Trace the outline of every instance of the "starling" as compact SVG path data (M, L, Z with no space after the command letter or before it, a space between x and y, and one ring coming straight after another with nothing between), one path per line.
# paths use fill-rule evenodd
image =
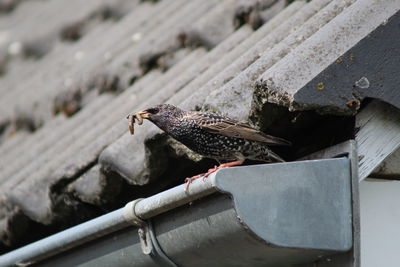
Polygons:
M247 159L268 162L283 162L284 160L269 149L268 145L290 145L290 142L280 138L268 135L246 124L227 117L212 113L208 113L189 111L184 111L170 104L161 104L136 113L127 117L130 121L130 130L133 135L133 123L136 118L140 126L143 122L143 119L148 119L157 126L175 139L194 151L208 158L216 159L219 163L222 161L227 162L208 170L208 172L194 176L185 180L187 182L186 189L192 180L202 177L205 177L219 169L232 166L240 165Z

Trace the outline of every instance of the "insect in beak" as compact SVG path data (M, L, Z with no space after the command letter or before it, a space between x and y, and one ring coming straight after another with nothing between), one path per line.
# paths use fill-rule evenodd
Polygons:
M132 136L134 133L134 125L136 117L136 116L132 114L128 114L128 116L126 117L128 120L129 129Z
M144 111L140 111L134 114L128 114L128 116L126 117L128 120L129 129L131 134L133 135L134 133L134 124L136 119L139 126L143 124L143 119L147 119L148 117L148 112Z

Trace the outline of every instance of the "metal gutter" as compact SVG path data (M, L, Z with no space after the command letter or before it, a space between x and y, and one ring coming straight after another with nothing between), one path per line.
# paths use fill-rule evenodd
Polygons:
M162 213L218 191L212 184L210 179L205 179L204 182L200 179L193 182L190 186L188 191L184 191L183 185L170 189L145 199L140 199L127 203L125 207L63 231L23 247L15 250L0 257L0 267L13 265L24 266L40 261L89 241L130 226L134 225L139 226L141 220L145 220Z
M130 224L125 219L123 215L123 209L120 209L102 216L48 237L13 251L0 257L0 266L13 266L14 264L18 266L25 266L42 260L57 254L94 239L128 226Z
M264 266L268 264L275 266L311 263L329 255L348 252L353 247L351 200L351 171L349 158L304 161L276 164L266 164L222 169L205 180L199 179L191 185L187 193L181 185L148 198L132 201L123 208L13 251L0 257L0 266L23 266L35 263L39 266L217 266Z
M359 185L360 178L359 169L359 152L357 140L350 140L309 155L301 160L306 160L326 158L336 158L345 156L351 160L351 169L352 183L351 187L352 209L353 239L353 246L351 250L343 254L339 254L329 258L329 262L325 262L325 264L318 265L318 267L361 267L360 257L361 252L360 245L360 208Z
M214 175L208 177L211 179L200 179L196 180L192 183L187 191L184 190L184 185L181 185L168 190L150 197L144 199L137 203L135 210L136 215L140 218L145 220L170 210L206 196L211 194L217 192L217 189L213 183L214 179L213 180ZM130 204L128 203L126 207L128 208Z

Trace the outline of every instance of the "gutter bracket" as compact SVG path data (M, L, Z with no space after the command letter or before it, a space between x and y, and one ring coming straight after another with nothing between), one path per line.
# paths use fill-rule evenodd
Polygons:
M165 266L178 267L163 251L160 246L158 242L156 237L151 219L149 219L143 226L138 229L138 233L142 250L145 255L149 255L159 266Z
M144 199L140 198L126 204L123 210L123 216L126 221L138 227L138 234L140 242L141 247L143 254L148 255L160 266L166 266L177 267L177 265L164 253L159 244L156 237L151 219L149 219L146 221L141 218L137 215L135 210L136 204Z
M144 199L142 198L138 198L140 199L137 199L127 203L123 209L123 216L126 221L136 226L141 227L146 224L144 220L143 220L138 216L137 215L135 211L136 204L140 201Z
M138 229L138 234L142 251L144 255L149 255L152 253L153 249L152 242L147 225L143 226Z

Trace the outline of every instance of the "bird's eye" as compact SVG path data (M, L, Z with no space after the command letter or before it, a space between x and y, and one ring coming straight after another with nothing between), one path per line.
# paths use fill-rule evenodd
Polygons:
M160 111L156 108L151 108L147 110L147 112L152 114L156 114Z

